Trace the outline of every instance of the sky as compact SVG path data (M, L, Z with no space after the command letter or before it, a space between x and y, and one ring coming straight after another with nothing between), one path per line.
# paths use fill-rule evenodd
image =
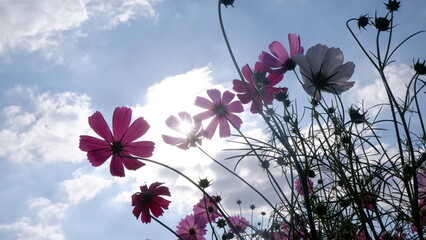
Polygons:
M183 151L162 142L161 133L171 133L163 121L170 115L184 110L194 114L202 111L193 105L196 96L205 96L206 89L217 88L223 91L232 88L232 80L239 78L229 57L219 27L216 1L193 0L0 0L0 119L0 239L68 240L79 239L141 239L162 240L176 238L155 223L143 224L131 214L130 196L142 185L158 181L169 187L172 195L170 208L160 219L173 228L190 212L201 196L190 184L168 170L149 164L134 172L127 170L125 179L110 176L108 163L94 169L78 146L79 135L96 135L88 126L87 119L94 111L101 111L109 124L115 107L126 106L133 108L133 117L144 117L152 127L142 139L156 142L153 159L178 169L194 179L205 178L213 179L211 193L221 195L231 212L237 209L235 201L240 199L245 213L249 214L248 206L255 203L257 214L267 209L261 199L213 163L197 149ZM385 93L381 91L378 76L358 47L346 28L345 21L365 14L382 16L385 12L383 1L359 0L340 1L284 0L236 0L234 7L223 8L223 16L229 39L239 65L254 65L261 51L266 51L271 41L278 40L287 46L287 33L300 34L303 48L307 49L319 43L332 47L339 47L345 55L345 61L353 61L356 66L352 80L356 82L355 87L341 96L347 103L357 103L364 99L367 107L385 101ZM420 34L403 45L394 56L395 62L388 68L387 75L393 89L404 89L405 80L413 73L411 66L414 59L426 60L426 34ZM414 32L426 29L426 2L422 0L405 0L396 15L395 45ZM218 160L231 167L236 163L225 159L233 153L221 150L240 147L216 136L210 141L204 140L202 148ZM236 171L261 190L267 191L267 178L255 162L243 162ZM249 113L247 105L240 117L244 120L242 132L259 138L266 136L258 117ZM290 96L303 102L309 98L291 74L280 83L289 88ZM353 26L355 32L369 50L374 46L374 29L360 30Z

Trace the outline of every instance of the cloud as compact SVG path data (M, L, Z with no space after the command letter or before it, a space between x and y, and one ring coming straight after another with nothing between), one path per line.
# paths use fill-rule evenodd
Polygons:
M112 184L112 180L108 180L102 177L91 174L87 174L83 175L78 172L74 173L75 177L74 179L66 180L60 183L59 190L64 193L66 199L65 202L72 205L77 205L83 200L89 200L93 198L104 189L108 188Z
M7 95L10 99L15 99L15 104L2 108L0 114L0 119L3 119L3 126L0 124L0 144L9 147L0 149L0 156L12 162L19 163L37 162L41 163L58 162L78 162L83 161L84 155L78 148L78 141L79 135L88 131L87 117L93 112L89 107L90 98L86 95L69 92L51 93L47 92L43 93L38 93L36 89L27 88L18 86L8 92Z
M79 37L86 35L81 30L82 25L87 22L100 25L101 28L107 29L128 21L142 16L152 18L157 15L153 7L157 3L163 0L109 0L105 1L97 0L85 0L81 1L69 0L47 0L29 1L21 0L15 1L7 0L2 2L0 9L0 24L2 28L0 35L0 56L13 49L22 49L29 52L40 50L44 51L47 57L51 56L64 39L70 36Z
M13 233L14 238L9 238L7 239L24 240L30 239L35 240L64 240L65 238L63 231L60 225L50 225L42 223L34 224L30 218L25 217L14 223L10 224L0 224L0 231L10 232Z

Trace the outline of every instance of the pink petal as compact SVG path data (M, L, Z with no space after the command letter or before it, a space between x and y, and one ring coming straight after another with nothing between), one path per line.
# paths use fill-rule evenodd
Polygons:
M176 137L166 135L162 135L163 141L168 144L173 145L181 144L185 142L186 140L186 138Z
M187 112L179 112L178 115L182 122L187 122L192 124L193 123L193 119L191 115Z
M234 114L230 114L228 117L229 121L232 123L233 127L237 128L238 129L240 128L243 121L236 115Z
M172 115L168 117L165 122L168 127L178 132L181 132L179 128L180 124L180 120L176 117Z
M242 67L242 72L246 80L248 81L249 85L253 85L253 72L251 68L250 68L247 64Z
M235 96L235 94L234 94L227 90L227 92L226 90L223 94L223 96L221 101L224 106L227 106L232 100Z
M136 170L145 165L146 164L136 159L132 158L121 157L122 161L122 162L125 167L130 170Z
M281 67L283 63L275 57L270 54L266 52L262 51L261 55L259 57L259 61L261 62L265 65L269 67L274 68Z
M300 38L299 36L293 33L289 33L291 34L288 34L288 38L290 49L290 56L294 56L294 55L299 53L303 54L303 48L301 47Z
M213 136L216 130L217 126L219 123L219 119L218 117L214 117L209 124L205 130L205 136L207 139L211 139Z
M254 114L260 113L259 112L257 109L255 102L252 102L250 109L250 112ZM261 105L258 106L261 107Z
M203 97L201 97L197 96L197 97L194 104L199 107L206 109L209 109L213 107L213 103L209 100Z
M80 138L79 146L80 150L87 152L92 151L103 150L107 150L111 148L109 144L109 143L104 140L99 139L91 136L81 135Z
M163 209L159 206L158 206L155 204L151 204L150 207L151 212L154 217L158 217L162 215L164 213Z
M252 100L251 96L247 93L245 94L237 94L238 99L244 104L246 104L252 101Z
M228 121L224 118L220 120L219 125L219 134L221 138L228 137L230 136L230 127Z
M114 140L117 141L121 141L124 135L129 127L131 121L132 111L130 108L124 107L118 107L114 109L113 118L113 128Z
M144 135L148 130L150 127L150 126L147 121L140 117L141 118L137 118L130 126L125 133L125 134L122 139L122 144L124 145L128 143L132 142L137 139Z
M149 214L144 211L142 211L141 221L144 223L149 223L151 222L151 218L150 214Z
M142 211L139 207L135 206L132 212L133 212L133 215L138 219Z
M207 90L207 95L209 96L213 103L218 103L221 99L221 92L219 90L215 89L211 89Z
M87 153L87 157L92 166L97 167L103 164L106 160L112 156L112 152L109 150L99 150L97 151L91 151Z
M245 86L241 80L233 80L233 90L239 93L246 93L247 91L246 87Z
M271 87L274 86L280 82L281 82L284 77L284 75L280 73L271 73L267 78L269 81L269 85L267 86Z
M283 45L279 42L277 41L273 41L269 46L269 48L272 54L276 56L280 61L281 65L285 63L289 58L288 52L287 51Z
M198 121L202 121L212 117L216 115L215 114L214 111L204 111L206 112L202 112L194 116L194 119Z
M110 172L112 176L124 177L125 175L122 160L120 157L112 156L112 159L110 165Z
M231 103L228 106L228 112L232 112L239 113L244 111L244 109L242 103L239 101L235 101Z
M109 127L104 118L100 112L96 112L93 114L88 119L89 124L94 131L101 137L109 142L113 142L113 138L110 130Z
M153 155L154 148L155 143L150 141L140 141L138 142L133 142L129 144L128 144L122 149L125 151L126 151L132 155L141 157L145 158L150 157Z

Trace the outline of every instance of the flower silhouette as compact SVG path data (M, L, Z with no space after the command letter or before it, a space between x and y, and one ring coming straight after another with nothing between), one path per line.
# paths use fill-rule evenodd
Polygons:
M164 183L155 182L148 187L146 184L140 187L141 192L138 192L132 195L132 206L134 206L133 213L137 219L141 216L141 220L143 223L147 223L151 222L151 218L150 211L154 217L159 217L164 213L164 209L168 209L170 202L159 195L171 196L168 188L164 186L160 186Z
M151 157L154 149L154 142L148 141L143 141L133 142L137 139L145 134L150 127L148 123L141 117L137 119L130 125L132 113L132 109L125 107L118 107L114 110L112 123L113 131L111 132L104 118L100 112L96 112L88 119L90 127L104 140L89 136L84 135L80 136L80 144L79 146L81 150L87 152L87 157L91 164L96 167L101 165L112 156L110 167L110 171L113 176L125 177L123 165L130 170L135 170L145 165L145 164L136 159L129 157L132 155L142 157Z
M206 91L208 95L211 100L203 97L198 96L195 101L195 105L205 109L207 109L207 111L202 112L194 116L194 120L198 120L203 121L209 118L213 117L213 118L205 130L205 136L208 140L212 138L216 130L219 124L219 133L220 137L230 137L230 129L229 122L235 127L239 129L243 121L236 115L233 113L238 113L243 112L243 107L241 101L235 101L231 102L236 95L229 91L225 91L222 96L220 91L216 89L211 89Z
M322 99L321 92L328 92L334 94L340 94L350 89L354 84L354 82L348 82L354 71L355 65L351 62L347 62L343 64L344 59L342 51L338 48L329 48L324 45L318 44L308 49L306 55L298 54L293 56L293 60L299 65L303 79L303 83L302 85L304 89L309 95L314 96L316 100Z
M166 121L166 125L170 128L186 136L184 137L177 137L165 135L162 135L164 142L178 147L182 149L188 149L197 145L201 145L201 141L204 134L204 130L202 129L202 125L200 121L194 121L190 114L186 112L179 112L178 117L171 115ZM184 128L187 127L187 129Z

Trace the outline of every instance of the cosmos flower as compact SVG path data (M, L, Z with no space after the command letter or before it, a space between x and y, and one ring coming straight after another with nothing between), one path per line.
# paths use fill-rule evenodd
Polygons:
M177 137L165 135L162 135L164 142L178 147L182 149L188 149L191 147L196 147L197 145L201 145L202 138L204 134L204 130L202 129L202 125L200 121L194 121L190 114L186 112L179 112L178 117L171 115L166 121L166 125L170 128L186 136L184 137Z
M193 206L193 211L195 216L196 216L201 220L206 222L212 222L217 218L223 216L219 213L218 209L214 203L206 196L204 196L197 204Z
M423 169L423 170L417 173L416 176L417 180L418 188L419 197L425 199L426 199L426 169Z
M287 88L279 88L273 87L277 84L283 79L283 74L267 74L265 67L262 63L256 62L255 66L254 71L247 65L242 67L242 72L244 77L247 81L247 88L241 80L233 80L233 89L238 93L237 96L243 104L246 104L252 102L250 109L251 113L258 113L258 108L257 110L256 105L260 108L262 108L263 104L271 105L274 99L275 94L282 92L287 92Z
M243 121L236 115L233 113L239 113L243 112L243 107L241 101L235 101L231 102L236 95L226 90L222 96L220 91L216 89L211 89L206 91L211 100L203 97L198 96L195 101L195 105L205 109L207 109L207 111L202 112L194 116L194 120L204 121L209 118L213 117L213 118L205 130L205 135L204 135L207 139L211 139L215 132L218 125L219 125L219 133L220 137L230 137L230 128L229 123L231 123L235 128L239 129Z
M197 217L192 214L190 214L180 221L177 227L176 233L184 240L205 240L204 236L207 232L206 227L206 222L202 221L200 221L198 217Z
M298 177L295 181L295 188L298 193L298 194L302 194L303 190L302 189L302 184L299 178ZM309 194L313 193L313 187L314 183L308 178L307 180L308 192Z
M230 231L235 234L242 233L244 233L248 225L249 227L250 223L248 220L243 217L239 216L232 216L228 218L229 223L230 221L229 228L230 226Z
M138 192L132 195L132 206L134 206L133 213L137 219L141 216L141 222L146 223L152 222L151 221L150 211L154 217L159 217L164 213L164 209L168 209L170 202L159 195L171 196L168 188L164 186L160 186L164 183L155 182L148 187L146 184L140 187L141 192Z
M110 171L113 176L125 177L123 165L130 170L135 170L145 165L145 164L136 159L129 157L132 155L140 157L151 157L154 149L154 142L148 141L143 141L133 142L137 139L145 134L150 127L148 123L141 117L137 119L130 125L132 114L132 109L125 107L118 107L114 110L112 123L113 131L111 132L109 127L104 118L100 112L96 112L88 119L90 127L104 140L89 136L84 135L80 136L80 144L79 146L81 150L87 152L87 157L91 164L96 167L101 165L112 156L110 167ZM130 156L128 157L120 157L122 156Z
M328 92L334 94L340 94L350 89L354 84L354 82L348 82L354 71L355 65L351 62L347 62L343 64L344 59L342 51L338 48L329 48L324 45L318 44L308 49L306 55L298 54L293 56L293 60L299 65L303 80L302 86L306 92L317 100L322 99L321 92Z
M304 50L302 46L301 47L300 37L293 33L288 34L288 39L290 47L290 56L285 47L281 43L277 41L273 41L269 46L269 50L271 51L272 55L264 51L259 55L259 61L268 67L271 72L282 74L289 70L294 70L297 64L293 61L292 57L297 54L303 54Z

